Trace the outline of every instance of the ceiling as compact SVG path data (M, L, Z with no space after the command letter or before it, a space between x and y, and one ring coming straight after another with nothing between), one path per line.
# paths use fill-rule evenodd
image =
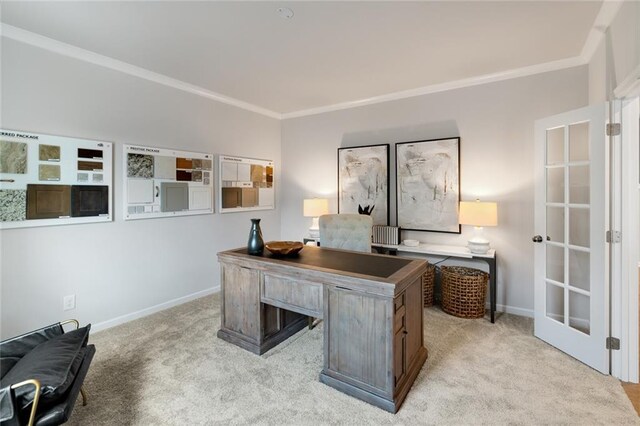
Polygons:
M518 69L580 56L602 5L602 1L548 1L340 2L318 1L294 2L188 2L184 1L102 2L3 2L0 16L3 23L121 61L278 114L287 114L384 96L389 94ZM288 20L275 11L279 6L293 9L294 17Z

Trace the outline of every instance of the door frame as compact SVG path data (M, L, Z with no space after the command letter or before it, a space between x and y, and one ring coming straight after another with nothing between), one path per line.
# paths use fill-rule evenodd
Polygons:
M638 165L640 156L640 102L637 91L629 90L632 98L613 101L615 108L613 116L616 123L621 123L621 134L613 138L612 142L618 147L621 159L619 163L620 170L614 170L620 177L618 184L613 186L614 193L621 194L618 208L620 209L619 222L622 238L619 249L619 258L614 261L619 274L615 274L612 284L612 307L611 314L612 336L620 338L620 351L612 351L611 361L611 374L618 379L629 382L638 383L640 374L640 358L639 291L640 229L638 218L640 211L640 166Z

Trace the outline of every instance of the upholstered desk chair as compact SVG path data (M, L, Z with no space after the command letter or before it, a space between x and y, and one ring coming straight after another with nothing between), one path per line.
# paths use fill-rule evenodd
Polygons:
M370 216L357 214L329 214L320 217L319 222L320 243L322 247L335 248L371 253L371 247L372 219Z

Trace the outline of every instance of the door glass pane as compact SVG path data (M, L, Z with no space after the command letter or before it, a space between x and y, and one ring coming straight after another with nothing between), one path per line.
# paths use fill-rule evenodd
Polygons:
M569 326L586 334L590 334L590 298L577 292L569 291Z
M547 202L560 203L564 203L564 187L565 189L564 180L564 167L556 167L554 168L547 168Z
M547 160L546 164L550 165L555 164L564 163L564 127L560 127L553 129L547 130L547 134L546 155Z
M569 166L569 202L576 204L589 204L589 165L583 165L579 166Z
M546 244L546 278L562 283L564 283L564 248L550 245Z
M589 123L587 122L580 123L569 125L569 161L589 161Z
M590 237L589 233L590 229L589 222L590 211L586 208L569 208L569 244L579 246L586 247L590 247Z
M565 211L564 207L547 207L547 214L546 218L547 226L547 232L546 236L548 241L560 242L564 242L564 225Z
M546 283L546 315L551 318L564 324L564 288L555 285L550 283Z
M590 253L576 250L570 249L568 258L569 264L569 285L588 291L590 291Z

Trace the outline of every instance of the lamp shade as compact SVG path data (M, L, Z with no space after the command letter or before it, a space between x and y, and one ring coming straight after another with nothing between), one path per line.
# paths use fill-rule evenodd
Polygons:
M314 199L304 199L303 215L306 217L318 217L323 215L329 213L328 203L328 199L312 198Z
M471 225L480 227L489 226L497 226L497 203L493 202L481 202L477 200L475 201L464 201L460 202L459 219L459 223L465 225Z

